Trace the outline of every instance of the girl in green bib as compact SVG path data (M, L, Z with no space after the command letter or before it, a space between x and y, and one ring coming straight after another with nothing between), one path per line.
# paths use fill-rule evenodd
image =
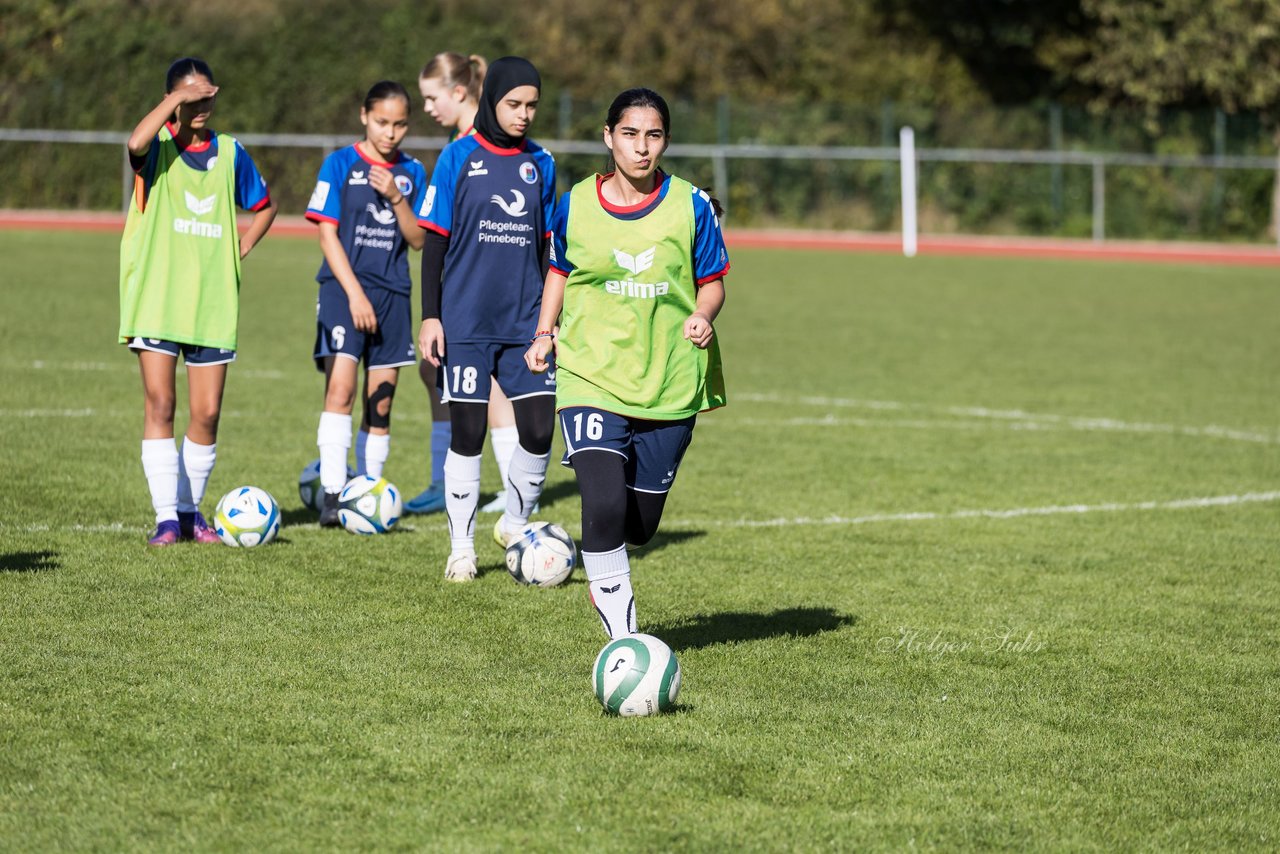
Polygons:
M209 66L197 58L183 58L168 68L164 99L139 122L126 143L136 178L121 245L119 341L137 352L144 390L143 465L158 526L148 545L165 547L185 538L204 543L219 542L198 509L216 458L216 439L227 366L235 358L241 261L267 232L277 212L265 182L240 142L208 126L218 89ZM181 353L188 368L189 422L180 454L174 438L177 357ZM236 207L254 212L253 219L242 237L237 230Z
M724 277L729 267L715 200L683 179L664 173L657 165L670 140L670 112L663 98L647 88L621 92L609 109L603 132L613 169L580 182L563 197L552 223L553 253L543 292L540 319L525 361L534 373L546 371L554 347L559 417L566 446L565 463L574 469L582 498L582 553L591 599L611 639L638 631L627 548L646 544L657 531L667 496L691 437L698 413L726 404L719 349L712 325L725 300Z

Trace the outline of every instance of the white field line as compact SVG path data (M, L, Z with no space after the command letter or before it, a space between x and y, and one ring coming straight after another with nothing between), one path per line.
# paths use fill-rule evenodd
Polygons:
M855 526L871 524L980 519L1003 520L1037 516L1080 515L1142 511L1169 511L1214 508L1280 501L1280 490L1161 501L1064 505L999 509L976 509L947 512L915 512L845 517L841 516L776 518L763 520L725 520L703 519L667 520L667 527L686 528L706 527L740 529L799 526ZM48 524L11 525L0 520L0 531L15 531L25 533L60 531L83 533L146 533L150 529L118 523L90 525L79 524L56 526ZM315 528L315 522L289 526Z
M757 528L799 526L853 526L881 523L987 519L1001 520L1035 516L1078 515L1140 511L1165 511L1208 508L1280 501L1280 490L1232 495L1203 497L1165 501L1064 505L1002 509L977 509L948 512L916 512L845 517L841 516L776 518L764 520L670 520L669 526L688 528L706 527L723 528Z
M844 418L828 415L818 418L766 419L750 418L734 422L759 425L897 427L925 429L947 427L954 429L981 429L993 422L1004 422L1010 430L1039 430L1062 429L1089 431L1179 435L1266 444L1280 444L1280 435L1246 431L1214 425L1200 427L1142 422L1128 422L1107 418L1031 413L1019 410L997 410L980 407L943 407L887 401L815 397L788 397L779 395L746 393L735 395L735 400L757 403L818 406L837 409L852 408L889 412L919 411L938 414L953 419L980 419L980 421L958 421L946 422L934 419L915 419L893 420Z

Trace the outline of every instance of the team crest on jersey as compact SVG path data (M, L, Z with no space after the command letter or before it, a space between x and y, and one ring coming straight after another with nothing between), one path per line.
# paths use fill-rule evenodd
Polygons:
M538 179L538 174L536 166L532 162L526 161L520 165L519 172L521 179L527 184L532 185L536 183Z
M406 175L394 175L394 181L395 185L402 195L408 196L412 196L413 192L413 181Z

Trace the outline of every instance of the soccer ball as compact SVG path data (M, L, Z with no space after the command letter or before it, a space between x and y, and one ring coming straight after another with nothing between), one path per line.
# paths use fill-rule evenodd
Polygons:
M645 634L632 634L614 640L605 646L597 656L593 670L593 686L596 696L608 713L624 716L645 716L672 710L681 685L681 670L672 650L661 639Z
M576 550L573 540L565 530L559 526L545 522L527 524L509 544L505 553L508 570L516 581L523 584L550 587L558 585L568 578L575 564Z
M320 462L318 458L308 464L301 472L298 485L299 495L303 505L317 512L321 511L323 503L323 489L320 479ZM346 466L346 477L348 481L355 476L356 472L351 466Z
M339 495L339 521L349 532L360 534L385 533L395 525L403 512L402 498L398 488L383 478L375 478L366 474L356 476L350 479Z
M222 497L218 503L214 515L214 529L224 543L234 547L253 547L268 543L275 539L281 526L281 516L276 500L265 490L251 486L243 486L232 490Z

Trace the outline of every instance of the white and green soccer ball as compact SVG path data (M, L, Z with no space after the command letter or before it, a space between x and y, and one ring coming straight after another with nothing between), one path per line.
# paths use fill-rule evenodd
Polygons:
M396 524L403 512L402 498L398 488L383 478L376 478L366 474L355 476L348 482L339 495L339 521L349 532L360 534L374 534L387 532Z
M232 490L222 497L216 507L213 520L215 532L225 544L235 547L254 547L268 543L275 539L281 526L281 515L277 502L266 490L252 486L242 486Z
M317 458L309 463L302 471L299 477L298 487L299 495L303 505L319 513L323 504L323 489L320 478L320 469L321 461ZM348 464L346 470L346 479L349 480L355 476L356 471Z
M528 523L510 542L505 553L507 567L512 577L519 583L543 587L551 587L561 584L571 575L576 559L576 547L571 537L562 527L543 521Z
M622 716L647 716L674 709L681 683L681 670L673 651L661 640L649 634L631 634L612 641L601 650L595 661L592 680L595 694L607 712Z

